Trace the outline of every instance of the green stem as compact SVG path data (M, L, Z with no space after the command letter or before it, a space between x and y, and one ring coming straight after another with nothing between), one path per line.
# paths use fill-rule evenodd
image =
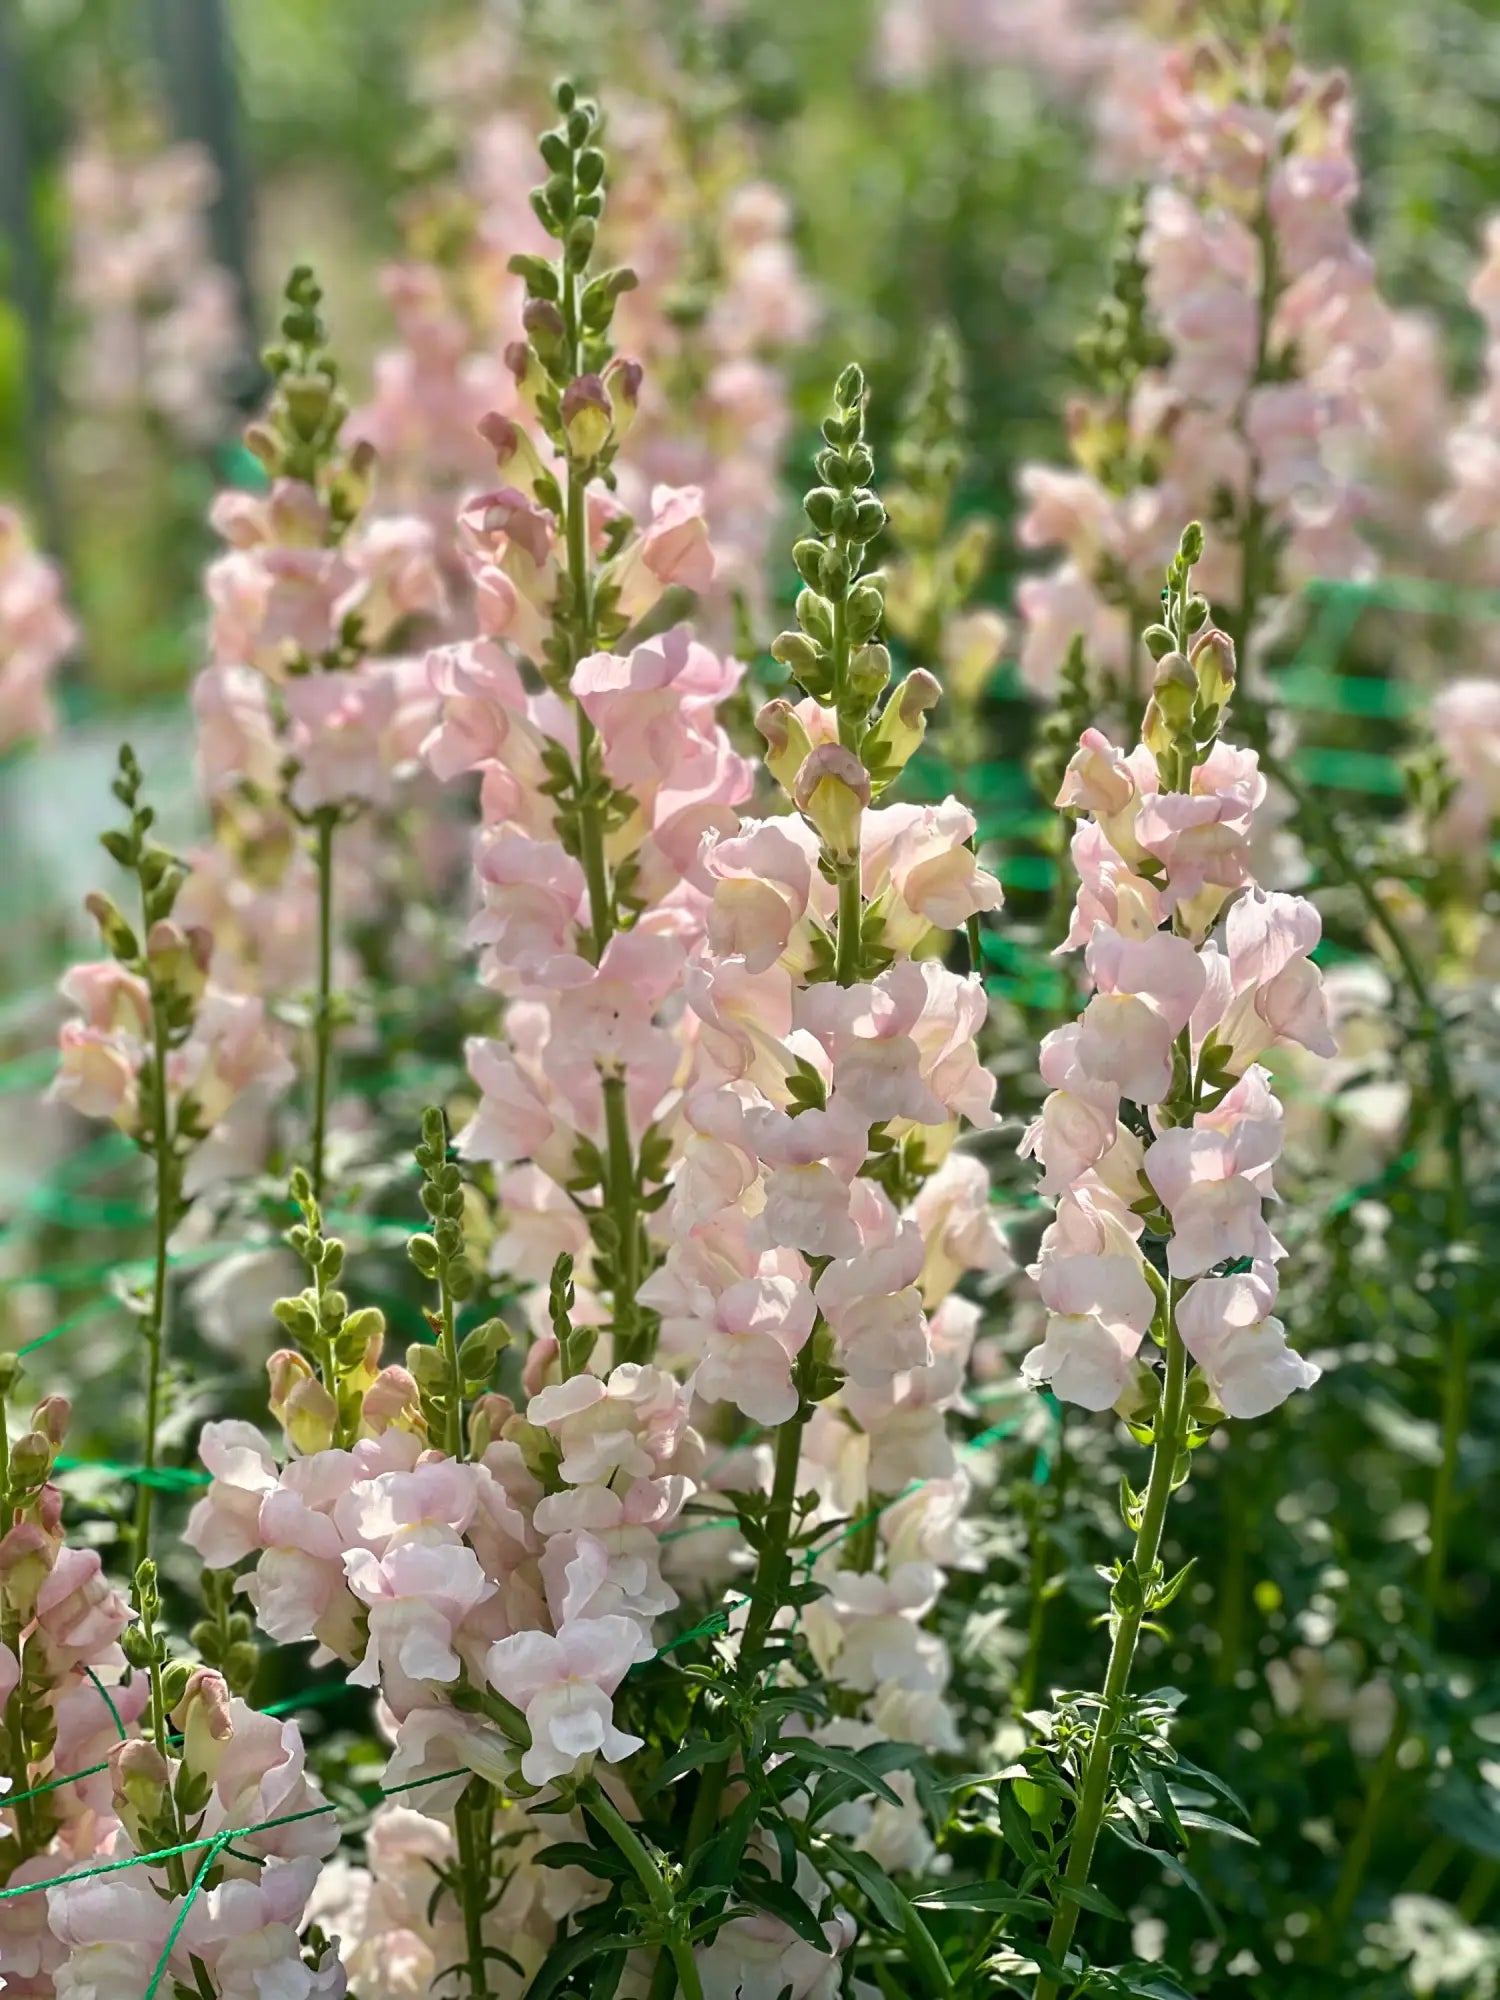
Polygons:
M314 1020L315 1050L314 1091L310 1175L314 1196L321 1206L324 1190L324 1163L331 1062L332 1018L333 858L333 843L336 817L332 809L324 809L317 817L315 856L318 890L318 965Z
M705 2000L691 1945L680 1935L673 1934L676 1914L670 1889L643 1843L601 1789L595 1785L581 1802L609 1836L630 1865L646 1893L653 1911L668 1932L665 1943L685 2000Z
M1155 1426L1152 1465L1133 1553L1138 1585L1130 1603L1117 1614L1098 1722L1086 1760L1062 1884L1079 1889L1087 1885L1096 1844L1108 1805L1112 1758L1145 1611L1145 1584L1158 1558L1182 1437L1188 1359L1168 1306L1166 1334L1166 1377ZM1059 1903L1047 1936L1048 1955L1061 1966L1070 1946L1080 1912L1079 1904L1067 1898ZM1034 2000L1057 2000L1059 1982L1039 1973Z
M150 1306L142 1327L147 1347L146 1402L141 1450L141 1469L148 1474L156 1469L163 1368L167 1332L168 1242L175 1221L176 1175L171 1128L167 1068L170 1042L164 1004L152 993L153 1066L153 1144L155 1167L154 1263ZM132 1548L134 1565L138 1565L150 1555L154 1481L144 1477L137 1486Z
M835 977L838 984L846 987L856 983L860 960L860 941L863 909L859 865L857 861L841 869L839 874Z
M441 1324L441 1346L451 1387L451 1396L446 1417L446 1454L455 1461L465 1458L464 1413L454 1303L446 1283L439 1282L439 1309Z
M483 1928L490 1891L490 1788L481 1780L473 1779L459 1799L455 1819L460 1875L460 1895L465 1935L466 1963L470 2000L490 2000Z
M1345 1933L1365 1877L1386 1795L1396 1771L1399 1752L1405 1734L1403 1713L1398 1706L1388 1737L1366 1787L1362 1815L1346 1850L1337 1886L1319 1931L1318 1963L1330 1962Z
M765 1517L764 1536L757 1563L750 1606L740 1653L742 1663L754 1670L781 1599L790 1568L789 1551L802 1437L811 1408L802 1393L802 1357L809 1353L817 1337L817 1327L799 1356L793 1379L799 1391L798 1410L777 1429L772 1490Z
M636 1206L637 1180L631 1145L625 1077L616 1074L602 1080L606 1127L606 1206L619 1233L612 1304L612 1321L615 1359L620 1362L645 1358L636 1352L638 1330L635 1296L642 1279L640 1224Z

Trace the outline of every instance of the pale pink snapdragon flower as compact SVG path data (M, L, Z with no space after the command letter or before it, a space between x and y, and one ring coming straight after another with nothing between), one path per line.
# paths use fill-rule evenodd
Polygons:
M1044 1164L1043 1190L1059 1201L1032 1272L1048 1314L1044 1340L1024 1357L1023 1375L1089 1410L1125 1405L1137 1392L1144 1340L1177 1331L1227 1416L1259 1415L1318 1378L1318 1368L1292 1352L1274 1315L1276 1261L1286 1254L1264 1218L1282 1142L1281 1111L1259 1057L1288 1042L1325 1057L1334 1053L1320 973L1310 957L1321 933L1317 913L1302 897L1260 891L1247 876L1252 815L1265 794L1253 752L1185 737L1160 708L1181 684L1164 662L1142 744L1125 759L1095 730L1086 731L1064 779L1058 803L1088 815L1072 844L1083 875L1071 943L1088 917L1085 973L1094 990L1077 1025L1053 1032L1042 1048L1042 1075L1052 1089L1021 1146ZM1220 635L1204 628L1192 646L1202 687L1233 684ZM1165 1239L1161 1272L1143 1251L1146 1227ZM1256 1275L1248 1288L1233 1268L1245 1261ZM1204 848L1204 833L1222 828L1229 837Z

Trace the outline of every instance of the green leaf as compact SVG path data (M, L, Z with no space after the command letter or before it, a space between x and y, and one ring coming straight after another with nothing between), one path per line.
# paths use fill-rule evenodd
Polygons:
M829 1846L847 1875L858 1886L887 1925L905 1938L912 1973L917 1976L917 1991L927 1996L954 1992L952 1978L942 1954L915 1907L871 1858L841 1841L829 1841Z
M612 1879L630 1879L631 1871L624 1859L613 1850L599 1849L581 1841L562 1841L538 1847L536 1858L542 1866L559 1869L578 1866L590 1873Z
M750 1791L735 1809L718 1834L701 1849L698 1855L688 1857L689 1878L695 1886L728 1888L737 1873L762 1802L757 1791Z
M524 2000L549 2000L560 1991L576 1970L590 1959L604 1953L626 1953L635 1947L636 1940L596 1929L581 1933L553 1947L525 1991Z
M726 1736L718 1739L700 1738L686 1744L664 1763L650 1784L637 1793L643 1799L655 1795L689 1772L726 1761L731 1757L736 1746L734 1738Z
M1002 1827L1009 1845L1017 1851L1028 1866L1044 1870L1047 1864L1034 1839L1029 1818L1008 1784L997 1792L997 1805Z
M1124 1921L1124 1914L1114 1902L1098 1888L1088 1884L1058 1883L1059 1898L1100 1915L1120 1921Z
M897 1806L901 1804L900 1796L883 1779L867 1754L817 1742L810 1738L780 1739L770 1747L774 1753L783 1754L788 1762L800 1762L836 1772L854 1781L859 1787Z
M1257 1848L1261 1844L1256 1837L1244 1828L1238 1827L1220 1817L1189 1808L1178 1808L1178 1817L1183 1827L1217 1834Z
M743 1877L736 1883L734 1893L737 1899L778 1919L821 1953L828 1953L828 1941L815 1915L795 1889L782 1882L758 1874Z
M1188 1844L1188 1836L1164 1775L1158 1769L1148 1769L1140 1772L1140 1780L1161 1822L1184 1849Z
M986 1911L1045 1920L1051 1913L1051 1905L1041 1897L1025 1895L1001 1883L980 1881L966 1884L943 1883L923 1892L912 1900L916 1909L956 1909Z

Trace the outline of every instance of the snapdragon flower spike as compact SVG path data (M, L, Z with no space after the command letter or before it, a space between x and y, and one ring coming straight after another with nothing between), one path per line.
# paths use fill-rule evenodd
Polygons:
M459 525L483 637L436 651L429 665L441 715L423 750L439 778L480 772L482 823L476 857L482 904L471 928L486 982L507 1004L504 1036L470 1043L469 1066L481 1093L477 1114L456 1140L461 1156L497 1163L505 1212L498 1253L535 1283L534 1310L558 1255L571 1257L579 1324L605 1323L599 1363L646 1361L655 1329L639 1288L657 1255L648 1220L661 1203L669 1150L665 1134L694 1061L681 995L689 954L701 934L707 898L697 853L706 831L732 828L753 776L717 719L743 672L678 625L631 637L672 585L701 591L713 574L700 493L657 487L639 523L616 500L620 455L640 387L638 368L613 353L610 328L630 272L591 265L608 182L597 109L568 90L559 123L541 142L549 178L535 193L536 212L559 257L520 252L511 261L526 288L523 334L507 351L519 402L483 423L500 483L464 506Z
M57 1957L56 1992L80 1996L143 1991L160 1973L173 1990L228 1995L274 1990L311 2000L341 2000L347 1984L336 1954L314 1934L304 1939L309 1898L338 1839L338 1818L308 1774L298 1725L259 1714L229 1692L220 1675L184 1666L174 1675L172 1722L181 1750L168 1752L164 1735L121 1741L108 1758L108 1779L117 1825L111 1853L117 1864L160 1853L169 1857L58 1883L46 1891L46 1917Z
M50 686L57 667L77 644L78 628L66 605L61 575L55 563L36 550L19 514L11 507L0 506L0 753L51 733L55 718Z
M61 993L79 1012L59 1030L60 1066L49 1095L85 1116L113 1122L162 1165L170 1185L166 1226L173 1227L189 1161L206 1137L249 1122L290 1084L292 1071L283 1037L259 998L225 991L212 980L213 941L201 926L180 921L178 910L189 866L153 839L154 809L142 800L143 777L133 751L126 745L112 789L127 813L126 825L100 837L109 858L134 877L140 908L139 922L128 921L109 896L96 891L86 901L109 957L72 967L61 982Z
M760 1670L790 1601L792 1549L833 1531L801 1619L821 1668L852 1695L875 1697L869 1659L890 1665L876 1706L891 1732L934 1743L952 1741L943 1643L920 1629L955 1543L938 1525L960 1509L963 1487L944 1417L959 1396L978 1309L952 1292L965 1271L1001 1272L1007 1259L979 1162L952 1148L963 1123L991 1124L993 1086L974 1050L986 1003L978 980L947 969L938 942L1001 900L998 885L972 853L973 818L953 799L933 808L879 803L917 745L938 688L922 670L887 692L890 659L878 637L884 597L867 552L885 522L864 433L864 384L856 367L839 377L805 507L812 533L797 544L799 628L774 643L800 698L772 701L758 718L770 770L794 810L705 835L699 864L711 897L703 939L688 970L687 997L698 1023L696 1079L682 1106L688 1137L664 1215L669 1247L644 1294L661 1315L661 1359L688 1370L697 1398L776 1429L772 1490L745 1525L760 1554L747 1610L735 1613L742 1668ZM920 1488L900 1509L883 1505L916 1481ZM847 1546L833 1524L859 1523Z
M1142 208L1130 214L1109 302L1083 353L1095 391L1071 413L1072 467L1030 466L1023 471L1022 544L1060 553L1053 567L1021 585L1021 674L1039 694L1051 694L1073 639L1081 637L1099 683L1136 700L1142 692L1138 612L1170 554L1178 523L1195 512L1222 522L1199 582L1243 654L1266 601L1315 577L1368 578L1376 558L1361 532L1368 477L1391 444L1389 365L1400 333L1351 222L1359 184L1352 149L1354 109L1344 75L1311 71L1291 55L1283 29L1269 26L1230 36L1204 34L1190 13L1179 45L1163 47L1139 30L1143 60L1109 65L1099 79L1099 122L1114 139L1112 166L1148 184Z
M0 1887L45 1881L108 1853L119 1831L104 1761L111 1750L136 1732L149 1695L145 1678L131 1672L120 1643L135 1614L103 1574L98 1551L69 1544L62 1529L62 1497L51 1476L69 1419L66 1401L54 1395L35 1408L29 1428L13 1439L0 1458L0 1775ZM45 1896L40 1893L10 1900L0 1930L0 1976L21 1992L51 1990L50 1979L62 1953L47 1924ZM0 1361L0 1388L10 1393L18 1371L12 1356Z
M210 659L194 686L199 779L214 818L214 840L194 854L183 905L214 940L214 979L237 992L278 1000L307 995L313 1047L307 1153L315 1193L323 1193L334 1032L346 1013L335 988L344 918L377 911L379 818L402 803L435 707L421 657L385 657L414 626L439 619L447 601L432 522L388 511L375 489L373 451L345 433L347 406L320 312L321 291L310 269L299 265L287 281L279 340L264 355L273 388L265 410L247 429L244 442L270 475L268 491L225 490L213 502L211 524L226 546L205 573Z
M1262 1415L1320 1373L1288 1347L1275 1307L1275 1264L1284 1253L1265 1219L1283 1119L1261 1056L1289 1043L1326 1057L1334 1054L1320 974L1311 956L1321 934L1317 912L1306 900L1255 886L1248 843L1265 790L1254 751L1235 749L1219 734L1234 679L1233 651L1190 584L1203 535L1190 527L1169 572L1163 621L1146 635L1158 665L1139 746L1125 755L1096 730L1085 730L1057 798L1079 820L1071 847L1081 879L1067 948L1085 945L1085 974L1093 991L1079 1021L1047 1036L1040 1061L1050 1092L1021 1146L1043 1166L1042 1190L1057 1202L1032 1273L1048 1312L1045 1338L1022 1362L1025 1377L1086 1408L1135 1411L1151 1384L1141 1379L1143 1342L1172 1321L1199 1370L1204 1409L1242 1418Z

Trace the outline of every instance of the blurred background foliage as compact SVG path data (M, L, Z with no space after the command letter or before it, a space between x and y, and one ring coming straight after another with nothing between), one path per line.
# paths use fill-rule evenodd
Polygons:
M155 108L166 130L210 144L225 180L213 214L215 252L245 279L258 325L288 264L309 257L324 280L340 348L357 383L390 328L373 275L398 246L391 206L401 187L404 137L421 128L424 65L473 26L473 0L417 0L357 6L350 0L18 0L0 26L0 181L7 288L0 320L0 490L20 497L68 565L89 635L83 670L92 694L125 703L181 685L192 666L205 499L233 467L229 438L194 460L143 449L109 479L94 478L87 442L51 421L66 409L68 319L63 163L81 125L127 100ZM937 320L953 322L967 351L976 439L965 500L1007 520L1021 461L1059 457L1074 338L1097 300L1121 191L1099 184L1078 110L1022 66L941 66L921 89L881 80L871 59L880 11L871 0L752 0L729 15L676 0L654 10L690 67L695 51L763 135L769 162L795 202L800 250L825 303L820 338L798 358L804 416L838 358L858 353L873 381L876 440L884 443ZM1305 0L1299 29L1311 55L1349 68L1359 104L1363 223L1393 303L1428 307L1443 323L1461 387L1477 361L1480 334L1463 296L1485 215L1500 202L1500 159L1491 143L1500 102L1500 11L1488 0ZM619 0L530 0L516 11L529 47L587 72L623 39ZM1002 532L989 593L1003 602L1016 557ZM235 386L248 404L257 386L249 370Z

